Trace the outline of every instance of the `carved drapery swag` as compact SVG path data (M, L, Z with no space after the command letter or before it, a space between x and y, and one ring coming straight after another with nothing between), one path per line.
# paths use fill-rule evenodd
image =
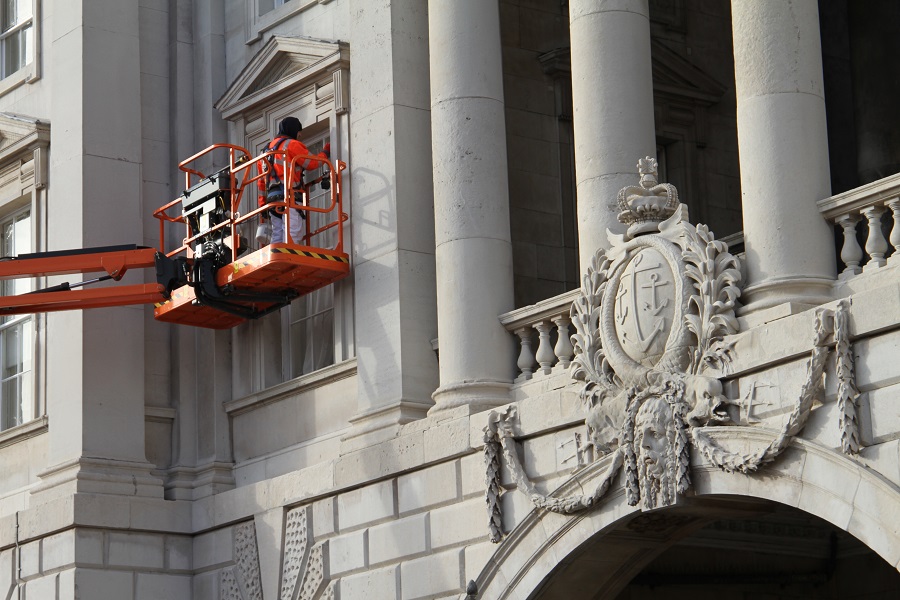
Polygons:
M485 458L488 466L486 498L490 520L491 541L499 542L503 536L500 508L500 456L507 464L518 489L528 495L537 508L567 514L593 506L603 497L624 465L627 502L647 510L670 505L690 488L690 445L694 445L711 463L728 472L750 473L779 456L804 427L815 400L821 401L824 390L823 372L833 330L838 340L839 396L843 397L841 427L847 453L858 447L852 356L849 349L847 306L817 311L812 354L798 400L783 427L770 445L755 453L740 455L719 447L706 432L710 426L730 424L726 405L736 403L725 398L720 378L733 358L733 344L728 337L740 329L733 309L740 294L740 264L704 225L690 225L684 204L669 210L675 190L656 183L656 163L649 157L639 162L643 186L654 193L636 194L626 187L619 196L623 223L642 223L640 230L620 236L609 234L610 250L598 249L583 279L581 290L569 313L576 332L570 337L576 353L569 371L573 379L582 383L580 395L586 412L585 424L595 460L608 460L599 483L591 493L562 497L539 494L520 463L515 440L516 416L514 407L492 412L485 430ZM666 215L667 219L647 228L648 215Z

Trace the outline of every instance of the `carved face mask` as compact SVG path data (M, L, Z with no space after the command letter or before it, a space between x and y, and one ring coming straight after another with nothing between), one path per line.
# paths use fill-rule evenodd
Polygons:
M653 478L660 478L665 470L667 453L670 442L669 437L672 420L672 409L663 398L650 398L643 404L636 415L634 443L638 461L644 465L647 475Z

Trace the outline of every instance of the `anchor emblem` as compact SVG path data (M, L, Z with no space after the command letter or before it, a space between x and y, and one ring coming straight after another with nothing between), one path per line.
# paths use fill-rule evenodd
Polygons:
M642 354L648 353L661 334L666 332L667 318L666 309L670 307L671 300L665 297L664 291L672 284L664 278L664 262L660 256L654 257L653 253L641 252L634 257L625 277L620 281L615 298L616 302L615 317L620 340L624 347L629 347ZM645 317L649 316L652 320L649 326ZM632 325L625 325L630 321Z

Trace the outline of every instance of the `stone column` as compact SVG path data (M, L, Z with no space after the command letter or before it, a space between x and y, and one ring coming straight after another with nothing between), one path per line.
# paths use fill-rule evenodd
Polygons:
M472 411L508 402L508 387L515 373L514 339L500 324L499 315L513 309L513 285L509 214L508 180L498 1L494 0L430 0L429 24L431 73L431 110L440 366L440 386L433 396L436 403L433 414L458 406L468 406Z
M816 201L830 195L830 183L820 38L816 0L795 0L791 2L762 2L755 0L732 0L733 33L744 234L748 281L743 293L746 310L751 311L789 302L805 305L818 304L830 299L830 287L836 271L833 231L817 210Z
M598 247L608 247L606 230L624 233L626 227L617 221L617 192L638 180L637 160L656 154L651 65L649 11L647 0L569 0L571 46L571 61L580 266L583 273Z
M349 177L355 299L355 326L358 373L358 412L351 420L353 427L343 445L346 451L394 435L400 424L424 417L433 404L430 396L438 382L437 358L430 343L437 335L431 165L427 4L421 0L351 0L349 6L352 47Z

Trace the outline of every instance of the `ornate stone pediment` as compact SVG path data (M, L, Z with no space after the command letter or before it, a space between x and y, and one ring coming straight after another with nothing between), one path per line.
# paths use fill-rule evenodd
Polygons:
M331 82L333 72L349 66L349 46L345 42L321 40L302 37L272 36L241 72L215 106L227 120L237 114L246 112L263 102L271 103L274 97L301 87Z

